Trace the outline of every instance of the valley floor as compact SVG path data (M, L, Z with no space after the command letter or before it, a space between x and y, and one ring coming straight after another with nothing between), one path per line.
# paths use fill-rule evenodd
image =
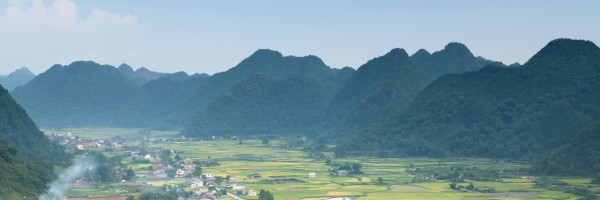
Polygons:
M261 189L270 191L276 199L329 199L335 197L352 197L360 200L379 199L446 199L450 200L509 199L578 199L575 195L567 192L564 188L535 186L541 178L526 175L527 164L515 163L479 158L461 158L443 159L421 158L384 158L368 157L334 158L332 152L324 152L324 158L315 158L299 148L282 148L288 142L284 139L272 140L266 145L260 140L243 140L242 144L236 139L219 139L199 141L191 141L179 138L174 139L176 132L151 132L140 129L65 129L44 131L51 136L65 136L86 138L90 141L131 138L133 140L123 140L123 147L139 144L136 140L148 140L147 147L151 150L172 150L184 159L208 161L209 159L219 162L218 166L202 167L205 173L210 172L216 177L231 177L230 182L258 193ZM126 155L122 162L135 170L137 177L134 181L123 183L103 184L87 187L72 188L69 192L70 197L111 197L115 199L122 199L129 195L138 196L141 192L158 191L161 187L171 185L185 185L192 178L147 178L143 176L152 170L148 168L156 163L134 163L129 151L123 150L127 147L115 152L104 152L105 156ZM600 185L590 183L592 178L572 177L551 177L549 178L572 187L586 188L597 193L600 189ZM326 164L326 158L337 164L350 163L360 163L362 174L352 174L345 176L338 176L330 170L335 166ZM464 180L456 182L457 189L450 189L451 179L442 177L450 170L456 171L458 167ZM227 191L237 195L244 199L258 199L258 196L249 196L231 189ZM205 187L185 187L186 191L205 190ZM491 180L483 180L486 173L499 178ZM261 178L249 178L253 174L259 174ZM474 189L465 189L470 184L474 185ZM216 187L225 188L224 182ZM75 143L64 144L70 145L78 148ZM314 177L309 178L309 173L314 173ZM475 174L469 177L468 173Z

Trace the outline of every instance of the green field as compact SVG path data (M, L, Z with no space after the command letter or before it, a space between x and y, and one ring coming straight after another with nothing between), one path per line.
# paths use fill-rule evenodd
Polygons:
M178 142L163 142L159 139L147 145L152 150L166 149L174 150L183 158L189 158L193 160L218 160L220 167L203 167L205 171L224 177L228 175L243 179L237 183L255 191L262 189L271 191L276 199L327 199L333 197L356 197L360 200L373 199L464 199L472 200L487 199L578 199L574 195L560 191L554 191L534 187L534 177L522 177L518 176L506 177L496 181L483 181L467 180L462 185L472 183L479 188L494 188L496 193L465 192L449 189L449 180L435 180L413 183L413 176L406 170L423 169L439 166L463 166L502 171L528 168L526 164L511 163L495 160L476 158L437 159L427 158L388 158L360 157L333 159L337 163L361 163L364 174L351 175L347 177L330 176L328 170L332 167L325 164L325 160L310 158L307 153L298 149L285 149L280 146L286 141L271 140L269 145L262 144L260 140L244 140L242 145L236 140L217 140ZM65 129L58 133L70 132L80 137L99 138L110 138L118 135L122 137L136 137L140 129ZM175 185L183 183L186 179L158 180L145 180L142 176L149 164L132 164L130 158L125 158L124 163L137 170L138 178L137 183L149 188L165 185ZM574 177L558 177L563 181L575 186L587 187L596 192L600 190L598 185L590 184L590 179ZM109 189L107 193L114 195L135 193L132 191L123 191L118 187ZM176 132L153 132L152 136L157 138L174 136ZM90 196L104 196L96 189L90 190ZM247 176L253 173L258 173L263 176L259 179L252 179ZM307 178L308 173L317 173L317 178ZM249 199L257 199L256 196L240 196ZM383 180L383 185L376 182L380 176Z
M125 138L135 138L147 136L150 136L154 138L169 138L174 136L178 134L178 131L150 131L148 133L140 131L147 131L147 129L139 128L64 128L62 129L42 129L46 135L61 134L66 135L70 133L75 136L92 139L108 139L119 136Z

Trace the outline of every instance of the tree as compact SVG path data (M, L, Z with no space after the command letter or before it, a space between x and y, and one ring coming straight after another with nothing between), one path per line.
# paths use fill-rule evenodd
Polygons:
M161 150L159 157L160 158L162 163L165 164L171 163L171 151L167 149L168 150Z
M126 175L122 178L129 181L130 180L134 179L136 175L135 176L135 172L131 167L126 171Z
M456 182L452 182L449 186L451 189L456 190Z
M326 159L326 163L325 161L326 165L331 165L332 162L331 159Z
M473 190L474 188L474 184L473 183L469 183L469 185L465 188L468 190Z
M339 170L342 170L351 171L351 166L349 164L345 164L341 166L337 169Z
M112 182L113 180L113 176L114 172L113 169L105 165L101 165L100 167L97 167L96 174L97 172L97 176L101 182Z
M126 200L135 200L135 197L131 195L127 196Z
M199 166L198 166L194 169L193 176L198 177L200 177L202 175L202 171L203 169Z
M170 170L166 170L167 177L172 178L174 178L176 174L176 170L172 169L168 169Z
M600 174L596 175L596 178L592 179L591 183L594 184L600 184Z
M362 165L358 163L354 163L353 165L352 163L352 171L356 172L358 172L356 173L361 172Z
M258 200L274 200L274 198L272 194L268 191L266 191L262 189L261 189L259 193L259 197Z
M216 176L215 179L215 183L220 184L223 182L224 178L221 176Z
M383 178L382 177L378 177L377 182L379 184L383 184L384 182Z
M263 139L262 142L262 144L268 145L269 144L269 140L267 139Z

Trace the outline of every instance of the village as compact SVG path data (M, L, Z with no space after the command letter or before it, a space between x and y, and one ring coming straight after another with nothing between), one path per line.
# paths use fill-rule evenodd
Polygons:
M239 196L254 197L258 195L256 191L244 186L244 179L260 179L261 175L257 172L241 177L231 173L226 176L216 176L209 171L221 166L217 159L210 159L209 155L207 160L196 160L181 157L179 152L173 150L148 148L148 143L164 143L188 141L195 141L184 137L152 139L148 137L124 138L117 136L107 139L94 139L75 136L70 132L63 134L53 134L48 136L54 141L66 147L71 151L82 152L91 152L102 153L108 156L118 156L120 160L127 164L126 168L135 172L135 177L127 179L120 174L126 174L117 171L111 175L120 179L115 183L133 185L138 184L139 188L161 187L161 191L167 192L171 191L178 195L179 199L217 199L227 196L233 199L244 199ZM73 187L98 184L97 180L79 178L73 183ZM180 184L165 184L173 181ZM237 140L236 136L226 139ZM210 139L225 139L223 138L211 137ZM165 183L160 186L156 183Z
M123 133L109 129L87 134L80 133L89 129L76 129L77 134L69 131L46 131L49 138L56 143L65 146L67 150L75 154L88 154L103 162L97 168L95 174L75 180L71 186L68 197L75 198L105 196L136 197L140 199L146 194L170 194L181 199L258 199L263 188L278 185L304 182L298 179L323 179L324 175L343 177L349 176L353 171L350 166L333 167L324 165L316 168L318 171L307 171L300 175L291 172L263 175L264 172L273 173L286 168L273 170L270 166L245 170L246 165L238 167L241 171L229 166L223 167L221 160L229 164L246 162L262 164L265 157L275 156L269 153L273 148L298 147L290 144L297 144L307 141L305 137L296 138L290 142L282 142L287 139L283 137L276 138L270 144L268 139L260 139L252 136L242 139L235 136L225 138L214 136L200 139L184 138L172 132L165 134L154 134L147 130L140 130L136 132L127 129L127 133ZM253 148L260 147L266 152L236 152L227 147L214 146L221 143L235 144L234 148ZM285 150L280 158L290 157L286 154L293 153L300 157L306 154L298 150L291 151ZM113 188L114 192L107 194L95 194L93 190L100 189ZM239 154L230 154L217 153L220 147ZM320 158L325 158L322 154L308 155Z

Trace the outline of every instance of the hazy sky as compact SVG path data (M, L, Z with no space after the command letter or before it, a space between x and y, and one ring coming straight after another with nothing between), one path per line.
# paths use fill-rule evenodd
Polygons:
M332 67L350 66L357 68L370 59L384 54L396 46L413 53L422 47L431 52L442 49L449 42L457 41L466 44L474 54L506 63L524 62L551 40L563 37L590 40L600 45L600 0L581 1L516 0L486 1L422 1L383 1L314 0L290 1L253 0L225 1L168 0L154 1L93 0L0 0L0 74L7 74L19 67L26 66L38 75L54 64L68 64L77 60L92 60L102 64L116 65L127 63L136 68L144 66L155 71L166 72L185 71L189 73L207 73L211 74L229 69L258 49L265 48L277 50L286 55L317 55Z

